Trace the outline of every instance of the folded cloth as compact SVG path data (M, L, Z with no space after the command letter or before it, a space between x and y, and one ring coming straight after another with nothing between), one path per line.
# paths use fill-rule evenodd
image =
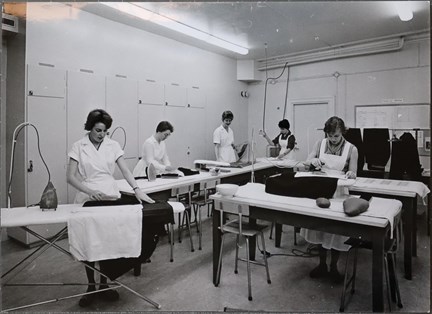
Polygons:
M199 174L199 170L187 168L182 167L178 167L178 170L182 172L185 175L183 176L187 176Z
M141 254L142 211L140 205L132 205L128 206L104 207L85 208L73 211L71 216L68 221L68 231L70 251L75 258L82 261L95 261L125 257L137 257Z
M343 203L344 212L349 216L356 216L364 212L368 209L369 205L369 202L363 199L354 197L353 197L346 199Z
M265 185L265 192L278 195L296 197L300 197L316 199L321 197L328 198L332 198L336 190L338 180L337 178L323 177L295 177L295 173L285 173L273 176L268 178Z

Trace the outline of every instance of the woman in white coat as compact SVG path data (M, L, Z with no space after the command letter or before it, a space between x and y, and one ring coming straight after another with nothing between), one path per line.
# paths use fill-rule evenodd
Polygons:
M115 199L120 197L119 189L113 176L116 164L118 166L124 177L134 191L137 199L150 203L155 202L143 192L139 188L130 171L127 167L126 163L123 157L124 152L118 143L106 137L107 132L112 124L112 118L107 112L101 109L97 109L89 112L85 126L85 130L89 131L82 139L73 144L72 148L68 155L69 161L67 172L67 182L79 191L75 198L75 203L83 203L89 200L94 200ZM106 290L98 293L103 298L107 300L117 300L119 297L118 292L114 290ZM95 286L94 271L86 266L86 271L89 284L87 291L95 291ZM97 294L89 294L82 297L78 304L83 307L90 305ZM108 287L106 278L101 275L101 280L100 289L104 289ZM94 262L86 262L90 265L94 267Z
M234 143L234 135L230 125L234 117L232 111L224 111L222 114L222 124L214 131L213 136L213 142L215 146L215 150L216 160L218 161L231 163L236 161L237 159Z
M280 133L275 139L271 140L265 132L264 130L261 130L259 134L263 136L267 141L271 145L275 145L281 147L280 152L277 158L283 160L295 160L294 149L296 142L295 136L291 133L290 128L290 122L286 119L282 119L284 120L279 121L278 126L280 129Z
M146 176L146 169L151 163L155 167L157 174L160 174L174 171L176 169L171 166L170 160L169 160L166 148L165 141L174 131L174 129L170 122L166 121L161 121L157 126L155 134L144 141L142 148L142 153L141 158L135 167L133 171L134 177L139 177Z
M347 131L343 120L334 116L327 120L324 127L326 138L316 143L306 162L316 169L321 169L327 173L344 174L348 179L356 179L358 154L357 148L343 138L343 134ZM343 281L343 276L338 272L337 267L340 251L347 251L351 246L344 244L348 237L307 229L301 229L301 234L309 243L319 244L319 251L320 261L319 265L310 272L310 277L315 278L322 277L329 274L333 282L337 283ZM327 250L331 250L330 273L328 270L326 260L327 254Z

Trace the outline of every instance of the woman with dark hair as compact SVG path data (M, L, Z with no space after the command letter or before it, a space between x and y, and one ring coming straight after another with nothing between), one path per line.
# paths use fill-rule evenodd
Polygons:
M147 139L143 144L142 149L142 153L141 158L135 167L133 171L134 177L146 176L146 172L145 170L151 163L155 167L157 174L171 172L175 170L171 165L167 152L165 142L164 142L174 131L174 129L170 122L166 121L161 121L157 126L156 133Z
M224 111L222 114L222 124L214 131L213 136L213 143L215 144L215 148L216 160L219 161L231 163L237 160L236 152L234 144L234 135L230 125L234 117L232 111Z
M271 146L275 145L281 147L280 152L277 158L282 159L294 160L294 148L296 143L295 140L295 136L291 133L290 128L290 122L286 119L282 119L284 120L279 121L278 126L280 129L280 133L277 137L272 140L269 138L264 130L260 130L259 134L263 136Z
M327 120L324 127L324 131L326 138L316 143L313 150L308 157L307 163L317 169L321 169L328 173L345 174L346 178L356 179L358 153L357 148L343 138L346 128L343 120L335 116ZM345 243L348 237L307 229L301 229L301 234L309 243L319 244L319 254L320 260L319 265L310 272L310 277L316 278L325 276L329 274L333 282L337 283L343 281L343 276L338 272L337 267L340 251L346 251L351 247ZM327 250L331 250L330 272L328 270L326 261L327 255Z
M117 199L121 196L113 175L117 164L124 177L134 191L137 199L150 203L155 202L143 192L141 191L128 168L123 156L124 152L116 141L112 140L106 136L108 130L112 124L112 118L107 112L101 109L97 109L89 112L85 126L85 130L89 131L82 139L73 144L72 148L68 155L69 161L67 172L67 182L78 190L75 199L75 203L83 203L89 200ZM94 271L86 266L86 272L89 283L87 292L95 291L95 286ZM106 290L98 293L103 298L107 300L117 300L119 297L118 292L114 290ZM83 307L90 305L95 298L95 294L83 295L78 304ZM101 275L100 289L107 289L107 279ZM93 267L95 262L86 262Z

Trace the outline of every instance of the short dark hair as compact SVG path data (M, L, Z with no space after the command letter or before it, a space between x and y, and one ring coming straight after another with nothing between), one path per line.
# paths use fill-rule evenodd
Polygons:
M327 134L336 132L337 129L340 129L343 135L344 134L345 134L347 129L346 129L344 121L340 118L336 116L334 116L330 118L325 122L324 131Z
M284 119L280 121L279 120L278 127L281 128L289 130L290 128L290 124L288 120L286 119Z
M228 110L226 112L225 110L222 114L222 120L229 119L233 120L234 116L232 112Z
M174 133L174 129L171 123L167 121L162 121L157 125L156 132L165 132L163 131L170 130L172 134L173 131Z
M84 126L84 129L88 131L92 130L93 127L98 123L103 123L105 126L107 131L111 126L113 121L111 117L105 110L101 109L96 109L89 112L91 113L88 114L86 122Z

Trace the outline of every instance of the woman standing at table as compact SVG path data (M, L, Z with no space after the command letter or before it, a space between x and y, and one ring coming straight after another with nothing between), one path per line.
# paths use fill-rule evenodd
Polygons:
M86 131L90 131L82 139L73 144L72 148L68 155L69 161L67 172L67 182L79 191L75 198L75 203L83 203L89 200L115 199L120 197L119 189L113 176L116 164L117 164L124 177L134 191L137 199L150 203L155 202L143 192L139 188L127 166L123 156L124 152L116 141L112 140L106 136L108 130L112 124L112 118L107 112L101 109L96 109L89 113L84 127ZM103 299L115 301L119 298L118 292L114 290L108 290L98 293ZM86 272L89 283L87 292L95 291L95 286L94 271L86 266ZM78 304L83 307L89 306L95 298L96 294L83 295ZM101 282L99 288L103 289L107 288L107 278L100 276ZM94 262L85 262L94 268Z
M308 157L307 163L312 166L317 170L321 169L329 173L344 174L347 178L356 179L358 153L357 148L342 137L346 130L344 122L341 118L334 116L327 120L324 127L326 138L316 143L312 151ZM329 274L333 282L337 283L343 281L343 276L337 271L337 263L340 255L340 251L347 251L351 246L344 244L348 237L307 229L301 229L301 234L309 243L319 244L319 256L320 260L319 265L310 272L310 277L315 278L322 277ZM331 250L330 273L328 270L326 261L327 255L327 250Z
M167 172L171 172L175 170L175 168L171 166L170 160L169 160L166 148L165 141L174 131L174 129L170 122L166 121L161 121L157 126L156 133L147 139L145 141L142 147L142 157L134 168L133 173L134 177L146 176L146 169L151 163L155 167L157 174L161 174Z
M291 133L290 128L290 122L286 119L282 119L284 120L279 121L278 126L280 129L280 133L275 139L271 140L267 135L264 130L260 130L259 134L263 136L271 146L275 145L281 148L280 152L277 158L282 159L294 160L295 136Z
M215 145L215 150L216 160L218 161L231 163L236 161L237 159L234 143L234 135L230 125L234 117L232 111L224 111L222 114L222 124L214 131L213 136L213 142Z

